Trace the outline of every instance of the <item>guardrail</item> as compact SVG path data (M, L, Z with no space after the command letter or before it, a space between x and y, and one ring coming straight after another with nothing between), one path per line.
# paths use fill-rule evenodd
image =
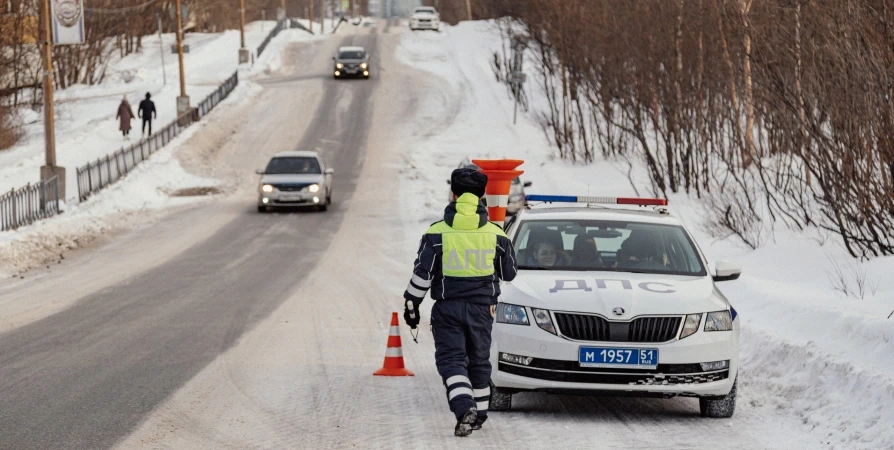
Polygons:
M227 98L239 83L237 71L232 76L222 83L217 90L209 95L199 103L197 107L179 117L174 121L154 134L128 147L107 155L76 169L78 186L79 200L84 201L91 195L103 189L121 179L137 166L166 145L190 125L198 121L222 101Z
M0 196L0 231L4 231L16 229L42 219L56 215L60 212L59 204L60 198L58 177L54 176L48 180L44 180L34 185L30 184L18 189L14 189L7 193Z

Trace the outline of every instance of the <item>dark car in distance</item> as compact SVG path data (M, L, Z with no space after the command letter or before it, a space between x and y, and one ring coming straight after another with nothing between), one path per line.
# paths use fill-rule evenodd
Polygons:
M363 47L355 46L348 46L344 47L340 47L337 53L333 58L334 64L333 77L337 79L347 77L362 77L368 79L370 75L369 53Z

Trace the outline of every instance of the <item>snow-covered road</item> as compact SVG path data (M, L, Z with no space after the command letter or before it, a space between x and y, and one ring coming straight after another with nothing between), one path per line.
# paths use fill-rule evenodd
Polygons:
M382 363L391 312L399 309L420 233L438 216L448 189L443 181L462 156L526 156L528 176L541 191L586 188L585 176L619 180L613 167L565 167L549 161L545 140L530 120L513 127L504 88L494 83L476 47L480 32L406 33L405 27L381 21L376 29L351 29L324 41L294 44L285 51L281 71L266 79L252 101L224 110L175 154L185 168L230 187L228 196L181 209L96 249L78 251L61 267L0 286L0 448L116 448L127 449L359 448L418 449L465 448L884 448L890 441L890 409L846 417L816 410L825 404L836 409L849 402L821 392L822 399L796 409L789 405L811 397L798 391L805 381L779 386L786 355L805 365L804 352L762 332L743 333L748 360L768 366L745 369L736 416L728 420L702 420L695 400L518 395L511 412L492 415L484 430L458 440L434 363L432 337L424 325L417 345L404 332L404 356L415 377L391 379L371 376ZM305 147L321 151L336 168L335 208L324 214L308 213L257 215L254 211L254 170L274 152ZM366 44L373 52L373 79L336 81L329 75L330 54L341 44ZM854 392L893 397L883 379L874 386L858 386ZM818 374L815 362L802 367L805 377L839 376L840 366ZM616 182L604 188L627 194L630 186ZM826 390L829 379L817 379L819 388ZM872 415L878 428L867 428Z

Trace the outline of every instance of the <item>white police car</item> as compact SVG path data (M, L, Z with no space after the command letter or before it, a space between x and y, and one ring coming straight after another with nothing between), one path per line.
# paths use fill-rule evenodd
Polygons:
M519 273L515 281L504 285L497 309L491 358L493 364L491 410L508 410L514 393L525 391L579 394L596 393L698 397L702 417L731 417L735 409L740 324L736 312L715 283L739 278L741 267L720 260L711 266L682 224L668 213L665 199L544 196L528 195L527 202L574 203L566 207L538 206L520 212L507 226L507 232L515 247ZM604 204L650 206L654 208L622 209Z

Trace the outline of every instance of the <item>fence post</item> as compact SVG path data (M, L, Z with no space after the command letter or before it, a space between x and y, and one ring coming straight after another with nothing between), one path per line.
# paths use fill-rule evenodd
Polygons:
M17 221L18 223L17 202L15 188L12 188L10 194L11 204L12 206L11 229L15 229L18 228Z

